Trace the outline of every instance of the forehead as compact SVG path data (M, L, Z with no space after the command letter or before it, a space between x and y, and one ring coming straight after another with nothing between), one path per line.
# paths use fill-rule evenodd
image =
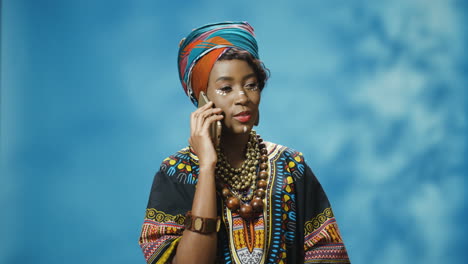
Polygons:
M246 61L234 59L235 60L223 60L217 61L214 65L210 74L210 81L215 80L220 77L230 77L235 79L238 78L242 78L248 75L250 75L254 72L252 68Z

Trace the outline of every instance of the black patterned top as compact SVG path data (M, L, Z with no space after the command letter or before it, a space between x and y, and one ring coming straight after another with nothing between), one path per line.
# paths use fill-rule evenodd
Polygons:
M349 259L328 199L316 177L305 162L301 153L277 144L265 142L268 152L268 164L269 176L263 212L252 220L246 221L236 213L231 211L218 199L218 212L223 220L218 236L217 263L349 263ZM170 263L183 231L186 211L191 210L199 169L197 156L187 147L164 160L154 179L139 242L147 263Z

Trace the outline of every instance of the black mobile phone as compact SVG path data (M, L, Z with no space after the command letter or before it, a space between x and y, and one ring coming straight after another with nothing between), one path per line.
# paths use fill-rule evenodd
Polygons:
M210 135L212 139L215 146L219 146L221 136L222 126L220 121L215 121L217 122L212 123L210 127ZM199 95L198 104L198 106L199 108L210 102L208 98L204 92L202 90Z

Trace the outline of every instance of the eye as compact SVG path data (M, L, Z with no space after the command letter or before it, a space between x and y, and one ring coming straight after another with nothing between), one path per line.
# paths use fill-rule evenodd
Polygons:
M216 93L220 94L221 95L225 95L231 91L232 90L231 86L223 86L223 87L216 89Z
M250 82L249 84L248 82L245 86L245 88L249 90L254 91L258 90L258 83L256 82Z

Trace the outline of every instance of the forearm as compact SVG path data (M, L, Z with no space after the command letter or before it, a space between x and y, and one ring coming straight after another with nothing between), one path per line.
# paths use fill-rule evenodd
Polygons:
M216 255L217 239L217 233L215 232L208 234L202 234L188 230L185 230L177 248L176 255L174 256L173 263L214 263ZM192 215L207 218L217 218L216 201L215 173L214 166L208 166L206 167L200 167L199 177L192 205Z

